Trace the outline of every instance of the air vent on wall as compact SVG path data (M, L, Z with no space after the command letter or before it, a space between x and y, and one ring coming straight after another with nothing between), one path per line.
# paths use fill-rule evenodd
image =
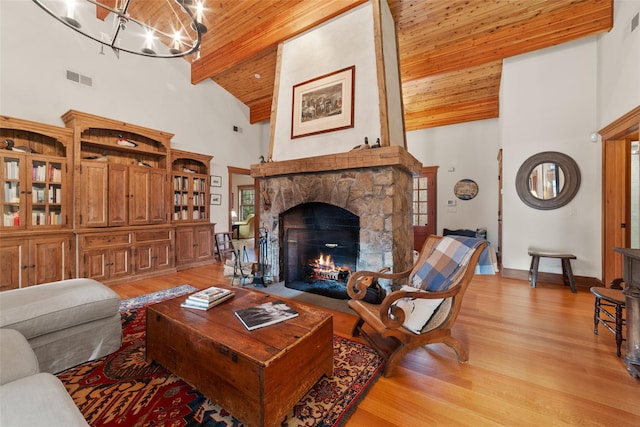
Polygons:
M87 76L82 75L78 73L68 70L66 72L66 77L68 80L88 86L92 87L92 78Z

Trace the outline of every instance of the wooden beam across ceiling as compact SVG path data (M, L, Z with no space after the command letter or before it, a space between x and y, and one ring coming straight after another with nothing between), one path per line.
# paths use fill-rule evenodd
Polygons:
M267 49L273 50L279 43L296 36L367 1L368 0L335 0L325 1L291 0L282 1L270 0L218 0L214 3L221 13L212 12L214 28L233 28L233 30L205 37L203 42L201 58L192 64L192 83L197 83L207 78L212 78L243 62Z
M498 100L503 59L611 30L613 23L613 0L387 0L397 24L398 41L406 130L412 130L498 117ZM367 0L208 0L204 23L210 28L203 38L201 58L192 64L192 83L211 78L248 106L251 110L250 121L254 123L270 119L274 85L277 44L312 28L361 4Z

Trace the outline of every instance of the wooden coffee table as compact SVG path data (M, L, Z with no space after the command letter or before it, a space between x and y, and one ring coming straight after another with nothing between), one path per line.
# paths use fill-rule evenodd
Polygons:
M246 330L233 311L279 299L261 292L232 287L236 294L233 298L207 311L179 307L186 296L147 306L146 361L155 361L180 377L249 426L279 426L284 417L306 392L324 375L331 376L333 372L333 328L332 315L289 300L285 302L300 313L298 317L273 325L251 331ZM215 286L231 288L224 285Z

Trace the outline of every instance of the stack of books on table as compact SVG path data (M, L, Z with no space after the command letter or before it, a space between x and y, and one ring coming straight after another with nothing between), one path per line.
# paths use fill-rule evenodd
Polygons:
M221 303L234 296L234 291L227 289L213 286L188 296L186 300L180 305L183 307L203 310L207 310Z

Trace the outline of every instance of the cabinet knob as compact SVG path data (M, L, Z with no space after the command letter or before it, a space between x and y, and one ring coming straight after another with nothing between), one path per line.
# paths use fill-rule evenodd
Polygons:
M30 268L35 268L35 264L33 264L28 267Z

